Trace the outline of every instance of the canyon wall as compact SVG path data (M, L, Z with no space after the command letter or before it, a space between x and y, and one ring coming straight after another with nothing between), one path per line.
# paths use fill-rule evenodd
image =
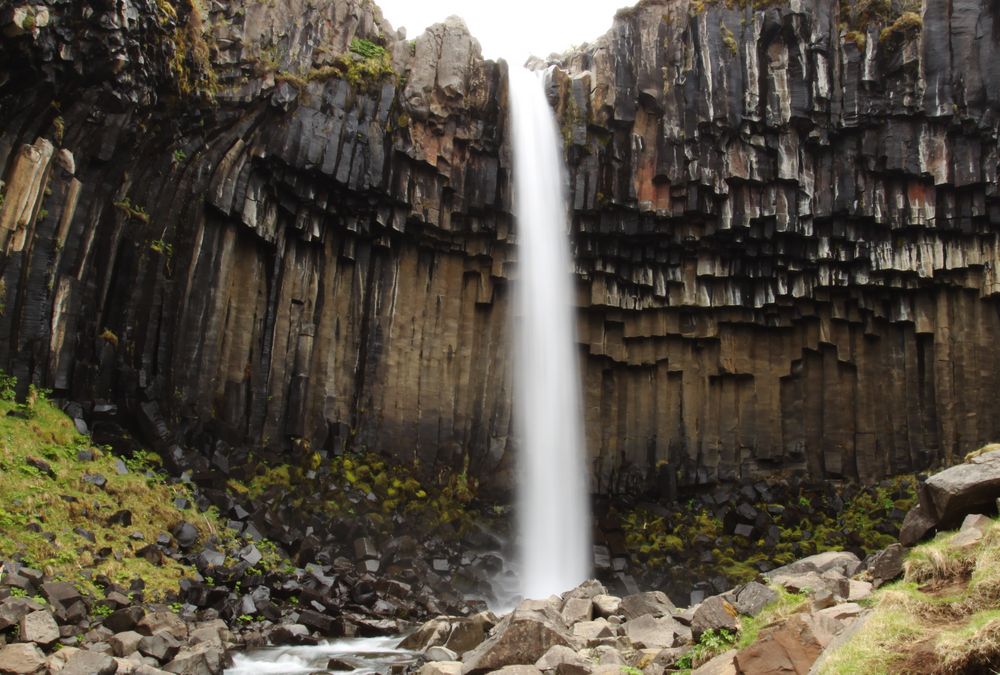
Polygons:
M516 225L512 220L505 64L486 61L461 21L451 19L408 42L367 0L213 3L206 11L186 1L118 0L90 4L53 2L3 7L0 52L0 164L5 182L0 210L0 363L7 371L74 401L96 430L129 423L165 455L202 455L217 463L234 447L252 447L279 462L311 450L372 449L428 471L465 469L491 487L509 485L516 441L511 418L510 282L516 278ZM994 402L1000 375L992 337L1000 328L996 302L1000 201L997 196L1000 11L991 0L956 0L860 18L820 0L759 3L647 1L619 15L607 36L557 58L549 90L565 136L574 224L587 432L596 490L606 493L652 485L661 490L780 471L866 480L943 463L1000 436Z

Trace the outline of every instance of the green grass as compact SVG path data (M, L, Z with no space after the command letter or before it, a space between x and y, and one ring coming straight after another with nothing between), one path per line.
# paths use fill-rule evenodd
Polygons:
M764 628L781 623L793 615L807 608L809 604L809 595L804 593L798 594L789 592L779 585L774 585L770 588L779 594L778 599L769 604L755 617L741 617L741 627L738 640L736 644L736 649L743 649L756 642L760 633Z
M870 601L873 611L870 618L845 646L830 654L821 672L826 675L866 672L890 672L918 644L925 658L926 672L981 672L975 668L995 667L1000 660L1000 525L996 520L978 545L957 549L948 545L955 532L941 533L931 541L917 547L907 556L904 580L889 585L876 592Z
M92 447L88 438L79 434L71 420L41 395L33 393L29 404L20 406L5 396L0 400L0 559L17 559L60 580L74 582L81 589L101 598L101 592L91 579L100 573L123 585L138 577L146 583L146 599L160 599L177 590L179 578L196 574L194 568L167 558L162 565L154 565L135 553L184 519L199 528L203 542L214 535L216 544L231 548L239 543L231 530L226 529L213 511L177 510L172 503L176 497L192 498L185 486L167 484L162 475L154 471L158 458L153 454L139 453L127 462L129 473L120 476L116 470L116 457L105 449ZM109 517L120 510L132 511L132 525L105 525ZM85 481L85 475L103 475L108 482L102 488ZM76 453L89 449L95 453L94 461L79 461ZM80 528L92 533L97 543L92 543L73 530ZM26 413L27 419L7 415L12 411ZM37 467L38 460L49 465L51 473ZM264 564L274 564L277 558L272 553ZM142 540L133 539L132 533L141 533Z

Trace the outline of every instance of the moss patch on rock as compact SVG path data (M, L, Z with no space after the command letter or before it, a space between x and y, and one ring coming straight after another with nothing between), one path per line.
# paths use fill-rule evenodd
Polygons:
M140 452L125 460L91 444L89 438L78 433L72 421L40 393L33 390L26 404L15 403L11 386L0 387L0 560L17 560L56 579L71 582L98 599L104 594L95 580L100 574L125 587L135 578L144 581L146 600L161 600L177 592L180 578L198 576L195 568L165 555L157 565L137 553L184 520L198 527L201 543L213 543L223 551L242 545L213 510L201 513L192 508L177 509L176 498L193 501L186 484L169 484L158 469L159 459L155 454ZM266 564L276 564L276 557L270 552ZM3 375L4 383L13 380Z

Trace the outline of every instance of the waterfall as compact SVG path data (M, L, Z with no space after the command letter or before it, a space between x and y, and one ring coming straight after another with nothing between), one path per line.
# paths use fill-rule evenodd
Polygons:
M514 166L514 196L518 243L518 272L516 300L515 408L521 443L518 464L518 517L522 590L526 598L542 598L571 589L591 575L591 518L583 432L572 265L569 247L568 205L564 191L562 145L553 111L546 100L542 75L513 67L509 76Z

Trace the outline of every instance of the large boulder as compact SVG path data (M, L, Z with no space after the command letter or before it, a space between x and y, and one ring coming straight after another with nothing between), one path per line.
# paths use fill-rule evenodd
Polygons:
M622 630L636 648L672 648L691 642L692 633L690 629L671 617L656 617L648 614L627 622L622 626Z
M23 642L33 642L43 646L49 646L60 638L59 627L51 613L44 610L40 610L24 615L19 622L19 639Z
M472 650L485 640L489 632L497 623L496 616L490 612L484 612L465 618L439 617L427 622L400 643L399 648L422 652L434 646L441 646L460 654Z
M710 630L723 630L735 631L739 629L740 625L738 618L739 613L735 606L721 596L714 596L707 599L696 608L692 619L691 628L695 639Z
M565 646L558 645L551 648L535 663L535 667L544 672L553 672L559 675L589 675L592 664L587 661L575 650Z
M26 675L40 672L47 662L44 655L34 644L26 643L6 645L0 651L0 673L15 675Z
M919 490L919 503L908 513L901 529L900 540L904 546L915 545L934 529L947 529L957 526L965 516L974 513L994 510L1000 493L1000 448L970 457L967 462L947 469L929 477Z
M493 635L479 646L464 656L463 674L468 675L488 672L512 665L527 665L536 663L552 646L564 646L577 649L576 642L558 616L554 617L543 612L518 609L503 619L494 631Z
M670 616L676 607L662 591L651 591L627 596L620 601L619 612L624 615L627 620L635 619L647 615L657 617Z
M118 672L118 665L114 658L108 655L92 651L86 651L80 650L71 655L59 675L113 675Z

